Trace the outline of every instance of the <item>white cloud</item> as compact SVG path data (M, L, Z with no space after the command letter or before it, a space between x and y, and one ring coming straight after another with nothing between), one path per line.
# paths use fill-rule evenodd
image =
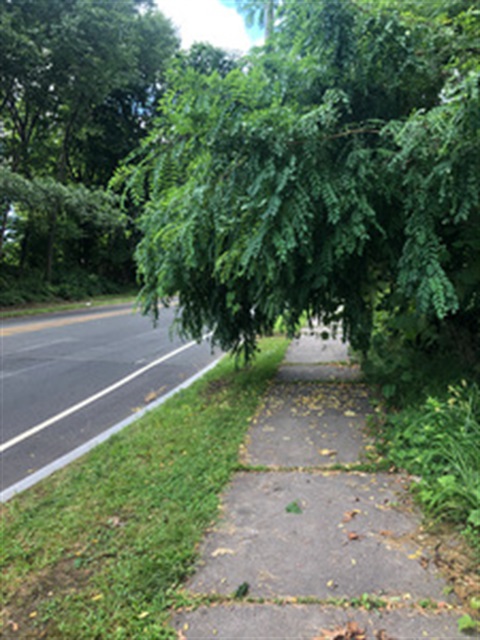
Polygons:
M253 45L246 31L243 18L237 13L235 9L226 7L218 0L156 0L158 8L166 17L170 18L178 29L181 37L183 48L188 48L195 42L207 42L224 49L245 52Z

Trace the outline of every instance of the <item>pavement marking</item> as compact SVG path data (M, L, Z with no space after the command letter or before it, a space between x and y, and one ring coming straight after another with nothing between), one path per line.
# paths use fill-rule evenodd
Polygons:
M69 343L73 342L73 338L62 338L64 339L51 340L39 343L19 349L15 349L15 351L6 355L12 355L17 356L18 354L36 350L41 349L62 343Z
M184 351L199 343L195 341L191 341L130 374L117 382L52 417L33 427L4 443L0 447L0 453L1 453L61 420L127 384L147 371L172 358ZM208 338L212 333L203 336L203 339Z
M61 327L95 320L124 315L133 314L132 308L119 310L101 313L95 313L67 318L58 319L36 322L32 322L16 326L8 327L2 327L0 330L0 337L7 337L23 333L38 331L50 328Z
M29 366L23 368L15 371L5 372L0 372L0 381L4 382L3 381L16 376L24 374L25 372L29 372L46 366L52 362L48 361L42 362Z
M64 455L0 492L0 503L4 503L17 494L33 486L56 471L64 467L85 454L123 429L139 419L148 412L164 403L171 397L180 391L191 386L194 382L202 377L217 365L221 358L217 359L176 387L164 395L154 401L133 415L129 416L123 420L75 449Z

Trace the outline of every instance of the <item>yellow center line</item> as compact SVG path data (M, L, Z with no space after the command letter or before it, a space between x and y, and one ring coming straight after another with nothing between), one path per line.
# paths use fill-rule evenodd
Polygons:
M131 314L133 313L132 308L100 313L93 313L85 315L59 319L33 322L16 326L8 327L0 329L0 337L6 337L23 333L39 331L46 329L65 326L112 317Z

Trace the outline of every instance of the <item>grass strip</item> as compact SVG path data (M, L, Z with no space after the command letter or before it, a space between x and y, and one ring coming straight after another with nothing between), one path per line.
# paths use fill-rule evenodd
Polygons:
M261 342L261 350L254 364L246 369L236 370L234 360L227 358L201 380L73 464L2 507L2 559L2 638L114 639L156 639L177 637L167 624L169 607L175 603L177 590L192 571L202 536L218 515L220 493L238 465L238 449L260 400L283 357L288 343L285 339L271 338Z
M310 605L322 607L353 608L367 610L383 609L394 610L424 610L463 611L459 606L442 601L438 602L429 598L413 599L410 594L394 596L384 595L380 597L376 594L364 593L358 597L328 597L324 598L312 596L255 597L248 595L238 598L235 594L221 595L216 593L194 594L184 591L178 590L178 598L174 608L179 611L193 611L203 607L237 604L252 605L274 605L284 607L290 605Z
M138 297L136 292L121 294L112 294L94 297L78 301L69 302L61 301L41 302L28 304L24 306L11 308L5 307L0 307L0 319L4 319L35 316L66 311L70 311L88 308L94 308L112 305L134 303Z

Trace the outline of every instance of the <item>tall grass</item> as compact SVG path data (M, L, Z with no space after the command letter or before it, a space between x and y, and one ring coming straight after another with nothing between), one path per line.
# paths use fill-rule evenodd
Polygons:
M461 524L466 529L480 531L480 392L477 385L464 383L460 385L450 386L445 397L429 397L423 403L409 407L400 412L389 414L381 430L381 441L383 449L394 464L420 477L416 490L416 494L429 513L437 518Z

